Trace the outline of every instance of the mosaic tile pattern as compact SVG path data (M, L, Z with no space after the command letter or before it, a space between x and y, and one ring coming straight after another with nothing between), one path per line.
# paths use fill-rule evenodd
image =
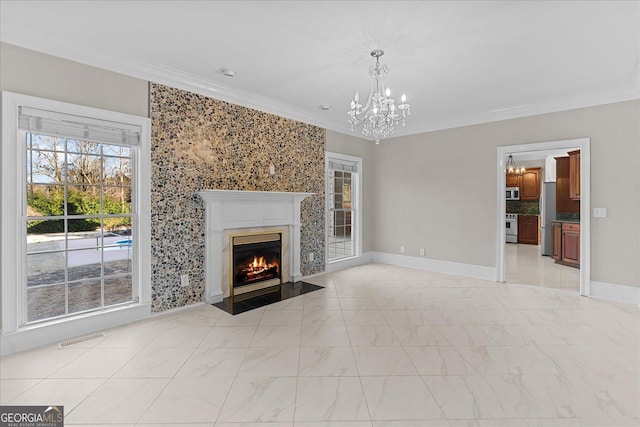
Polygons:
M204 289L204 205L195 192L207 189L306 192L316 193L302 202L301 253L303 276L325 271L324 210L324 173L325 129L158 84L151 84L150 97L152 128L152 197L151 204L152 224L152 311L161 311L201 301ZM180 274L190 274L190 287L180 287ZM275 175L268 174L270 164L275 165ZM316 256L313 262L308 261L311 251Z

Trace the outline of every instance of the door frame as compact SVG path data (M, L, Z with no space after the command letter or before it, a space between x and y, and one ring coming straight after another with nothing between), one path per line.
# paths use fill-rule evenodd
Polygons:
M590 296L590 168L590 138L574 139L513 145L497 147L497 157L496 170L497 176L496 185L497 203L496 258L497 262L496 269L496 282L505 282L505 227L504 227L506 204L504 193L505 189L505 158L508 154L538 151L544 151L579 148L581 152L580 165L580 184L581 188L580 203L580 295Z

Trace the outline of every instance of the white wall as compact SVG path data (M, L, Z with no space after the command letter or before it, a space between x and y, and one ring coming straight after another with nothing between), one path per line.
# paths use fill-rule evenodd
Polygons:
M593 218L591 222L591 281L640 287L640 100L618 103L426 133L386 140L373 148L372 159L374 175L370 181L372 188L367 194L374 199L365 204L372 208L373 251L398 253L401 245L406 247L406 255L418 256L419 248L425 248L427 258L491 267L496 267L495 250L496 221L495 164L496 148L500 146L590 137L591 141L591 207L607 207L608 218Z

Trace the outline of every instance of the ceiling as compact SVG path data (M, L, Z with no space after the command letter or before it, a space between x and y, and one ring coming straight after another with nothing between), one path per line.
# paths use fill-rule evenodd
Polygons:
M640 98L640 1L509 1L164 1L22 1L0 0L0 41L192 91L350 134L345 114L356 89L363 95L369 92L368 67L374 63L368 52L379 47L386 52L380 61L390 66L389 84L393 97L405 92L413 110L405 128L398 128L396 136L599 104ZM220 70L225 66L235 71L235 77L224 76ZM321 103L332 106L329 111L320 110Z

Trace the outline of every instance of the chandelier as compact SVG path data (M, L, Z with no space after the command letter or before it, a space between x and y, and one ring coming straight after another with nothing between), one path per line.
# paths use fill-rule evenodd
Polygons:
M513 158L511 154L510 154L507 161L506 166L506 171L510 174L515 174L517 175L524 174L526 170L524 166L523 166L519 168L517 167Z
M404 127L406 117L410 115L410 104L406 103L406 96L402 93L400 105L396 105L395 99L390 97L390 89L386 86L386 77L389 71L387 65L381 65L379 59L384 53L381 49L371 51L371 56L376 58L376 64L369 67L369 75L371 79L371 88L368 100L364 106L360 102L360 94L356 91L348 112L348 118L352 132L354 127L363 124L362 135L375 137L375 143L379 144L380 140L394 133L394 126L401 123Z

